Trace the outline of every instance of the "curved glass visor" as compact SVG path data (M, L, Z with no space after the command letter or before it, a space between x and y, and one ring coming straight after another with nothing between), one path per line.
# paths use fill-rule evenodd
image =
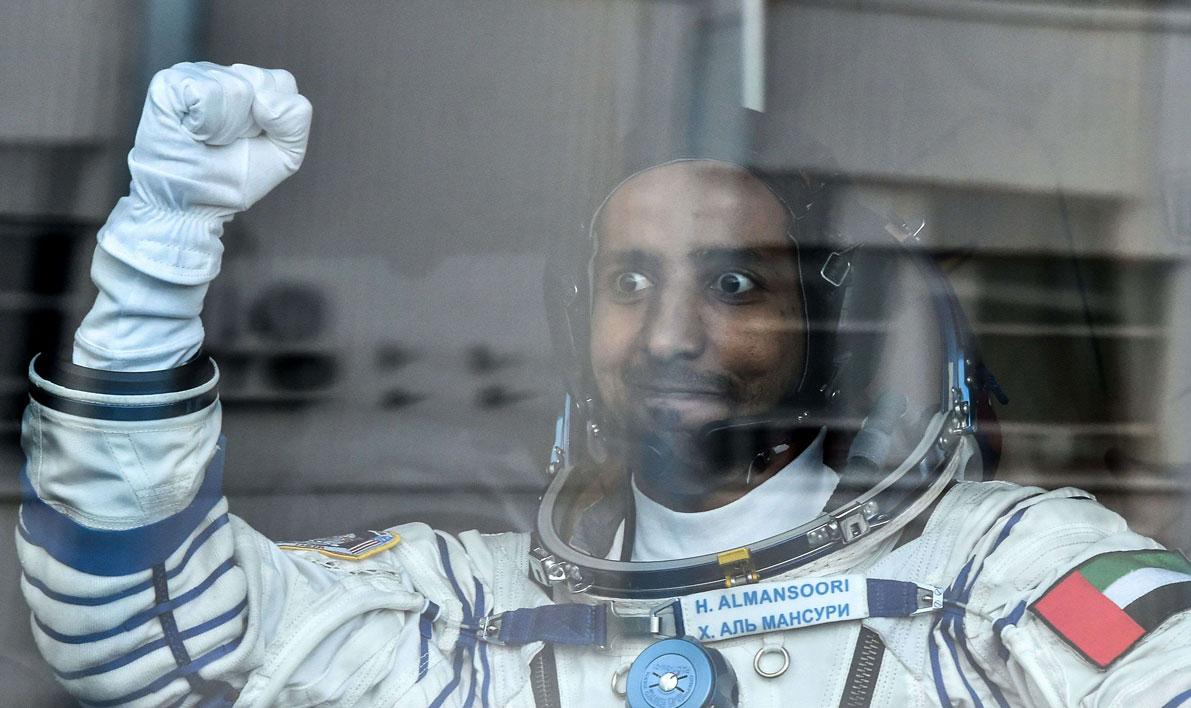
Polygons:
M556 473L539 508L533 568L541 581L610 597L663 597L773 576L823 557L892 524L905 524L908 510L955 474L956 454L972 450L963 440L975 424L972 366L977 359L968 329L947 281L929 255L891 238L862 245L847 255L848 266L839 296L844 298L839 322L808 324L824 328L829 336L808 335L809 346L831 346L832 367L824 396L783 398L767 412L723 420L705 427L700 433L709 455L732 469L765 478L725 506L714 527L723 528L724 514L737 514L724 538L670 539L658 545L638 535L656 527L641 516L659 511L641 496L653 471L625 446L596 430L569 399L559 420L554 451ZM669 544L677 548L695 548L700 552L642 559L640 549ZM827 277L826 269L809 273L804 261L801 277Z

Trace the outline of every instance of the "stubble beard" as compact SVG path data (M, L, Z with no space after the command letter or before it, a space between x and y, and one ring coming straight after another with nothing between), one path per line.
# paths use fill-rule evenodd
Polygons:
M679 411L663 406L636 406L629 420L620 423L625 442L624 459L627 471L635 476L639 488L655 501L680 511L697 511L715 507L722 494L739 493L751 460L734 460L726 464L714 460L701 440L706 422L688 426Z

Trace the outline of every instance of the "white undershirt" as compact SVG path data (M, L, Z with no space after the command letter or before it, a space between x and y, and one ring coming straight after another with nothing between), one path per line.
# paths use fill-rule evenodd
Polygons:
M821 513L838 482L838 474L822 463L822 447L825 431L821 431L814 441L796 458L773 476L739 498L721 507L701 512L681 512L670 509L650 499L633 484L636 527L632 561L671 560L715 553L753 543L789 530L812 519ZM623 536L623 523L608 557L618 558Z

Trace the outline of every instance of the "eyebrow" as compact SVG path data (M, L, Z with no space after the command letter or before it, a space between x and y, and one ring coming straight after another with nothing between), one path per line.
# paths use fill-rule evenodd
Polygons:
M754 248L738 248L721 247L717 248L700 249L690 254L689 259L700 265L736 264L749 265L759 265L767 259L763 252Z
M661 261L655 254L639 249L625 249L627 250L601 251L596 252L596 261L597 265L633 268L650 267L657 268Z
M786 253L790 249L782 248L746 248L717 247L696 250L688 255L688 259L699 267L716 266L745 265L754 267L761 266L772 260L776 252ZM595 257L598 265L608 267L637 268L658 267L662 261L656 254L640 249L626 249L621 250L598 252Z

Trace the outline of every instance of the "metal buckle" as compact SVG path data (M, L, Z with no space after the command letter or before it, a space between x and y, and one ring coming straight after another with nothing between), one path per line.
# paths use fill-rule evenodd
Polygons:
M504 613L485 616L478 619L476 625L476 635L479 640L489 644L504 646L506 644L499 639L500 630L503 621Z
M557 562L554 556L540 546L534 546L530 552L529 557L529 568L536 582L547 587L551 587L567 580L567 572L564 564Z
M831 514L833 520L821 528L813 530L811 540L814 548L834 540L839 540L846 544L852 543L866 535L876 526L880 525L878 517L880 511L878 503L874 500L869 500L862 505L858 503Z
M675 638L681 636L678 627L678 614L679 600L673 600L665 603L653 609L649 616L650 623L649 631L652 636L658 637Z
M869 529L869 525L868 520L860 507L856 507L845 514L837 517L839 524L842 539L845 544L853 542L868 533Z
M643 638L661 636L665 623L662 618L653 614L643 615L623 615L616 612L614 605L608 603L605 615L605 644L598 648L605 650L611 648L616 641L622 637ZM668 626L675 626L672 610ZM675 632L664 636L676 636Z
M607 610L604 614L605 620L605 643L597 648L604 650L609 649L616 640L622 637L678 637L676 615L674 607L675 602L671 601L657 608L647 615L624 615L617 613L613 604L605 603ZM475 625L475 635L479 640L489 644L503 646L507 644L499 638L504 618L506 613L499 613L478 618Z
M915 584L920 591L917 597L918 609L912 612L911 616L942 610L944 602L944 590L938 587L922 584Z
M721 570L724 574L726 587L732 587L742 584L757 583L760 579L751 556L750 550L746 547L742 547L721 553L716 557Z

